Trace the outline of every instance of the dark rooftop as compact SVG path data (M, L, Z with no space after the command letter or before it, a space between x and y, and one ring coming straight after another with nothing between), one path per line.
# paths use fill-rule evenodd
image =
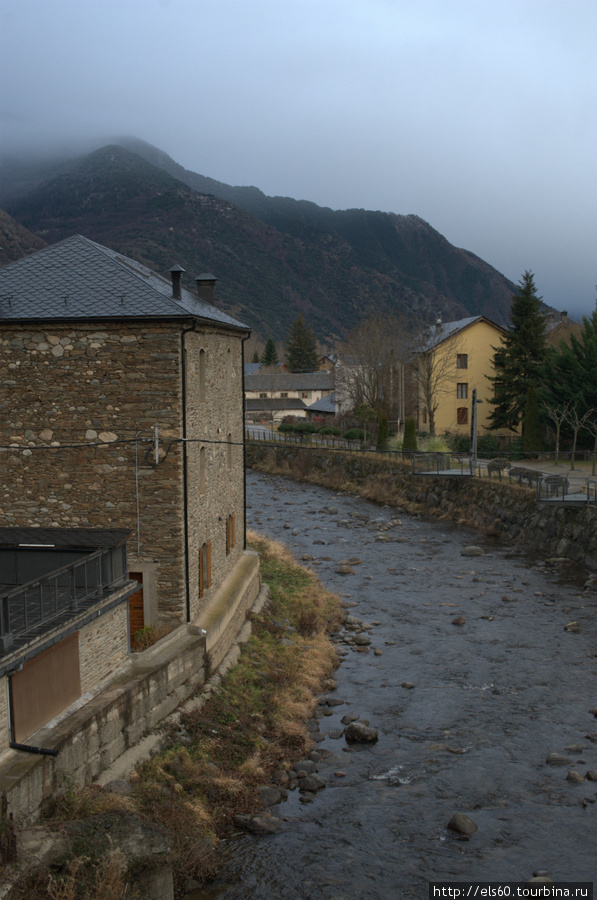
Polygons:
M172 298L172 283L139 263L80 235L76 235L0 268L0 321L147 318L176 319L194 317L239 330L249 331L247 326L199 298L182 286L180 301Z
M0 547L43 547L61 549L93 550L118 547L128 539L132 533L128 530L118 529L66 529L22 527L0 527Z

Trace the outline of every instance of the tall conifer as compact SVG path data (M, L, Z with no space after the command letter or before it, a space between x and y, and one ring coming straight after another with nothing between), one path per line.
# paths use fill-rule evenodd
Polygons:
M510 315L511 324L502 340L502 346L495 348L494 365L496 374L492 377L494 396L490 401L494 407L490 415L491 429L506 428L514 431L520 423L525 411L528 390L532 387L537 390L541 380L541 368L547 354L545 334L546 323L540 297L537 296L533 273L526 271L521 279L517 293L513 295Z
M318 359L316 338L312 328L306 322L301 313L291 326L286 341L286 366L289 372L299 373L312 372L318 370Z

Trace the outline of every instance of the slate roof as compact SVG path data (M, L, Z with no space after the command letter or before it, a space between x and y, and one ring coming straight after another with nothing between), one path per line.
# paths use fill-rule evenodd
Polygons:
M451 322L443 323L437 326L431 326L428 330L428 337L426 342L422 349L424 352L436 346L477 321L486 321L500 331L505 331L501 326L484 316L480 315Z
M336 412L335 394L333 392L311 404L308 408L310 412L318 412L330 414L335 414Z
M328 372L320 372L300 374L296 373L272 372L258 372L254 374L247 374L245 378L245 390L249 391L316 390L330 390L333 386L333 376Z
M171 319L195 317L217 324L244 331L250 330L247 326L199 298L183 287L180 302L172 297L172 283L139 263L80 235L75 235L0 268L0 321L117 319L122 318L148 318Z

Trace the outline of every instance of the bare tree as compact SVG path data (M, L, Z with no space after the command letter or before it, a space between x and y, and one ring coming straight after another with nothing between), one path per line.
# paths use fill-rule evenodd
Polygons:
M457 357L463 346L463 341L459 333L450 331L450 323L442 324L440 319L435 326L420 326L412 339L412 377L418 391L419 399L424 405L428 414L430 435L435 436L435 415L441 403L442 397L454 391L457 373Z
M569 401L561 405L550 404L546 402L543 404L546 412L551 421L554 422L556 428L555 457L555 464L558 464L559 457L561 425L567 420L570 408Z
M576 407L571 407L567 412L566 420L573 430L573 442L571 456L571 470L575 469L575 456L578 434L581 429L587 426L595 412L593 408L586 410L582 416L581 416Z
M404 419L404 367L409 355L409 336L404 317L374 315L357 326L345 342L337 346L338 364L335 370L335 389L337 398L343 410L363 406L373 409L377 414L384 412L390 422L398 424Z

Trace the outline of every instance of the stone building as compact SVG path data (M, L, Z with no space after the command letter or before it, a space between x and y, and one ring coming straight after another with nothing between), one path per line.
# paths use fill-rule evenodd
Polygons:
M132 633L146 624L162 624L168 628L194 621L241 562L244 548L243 373L243 343L249 329L205 300L213 295L213 275L197 278L197 294L181 286L182 269L175 265L168 281L140 264L81 236L74 236L0 269L0 526L70 529L124 529L129 532L128 559L130 576L140 584L130 601L130 626Z

